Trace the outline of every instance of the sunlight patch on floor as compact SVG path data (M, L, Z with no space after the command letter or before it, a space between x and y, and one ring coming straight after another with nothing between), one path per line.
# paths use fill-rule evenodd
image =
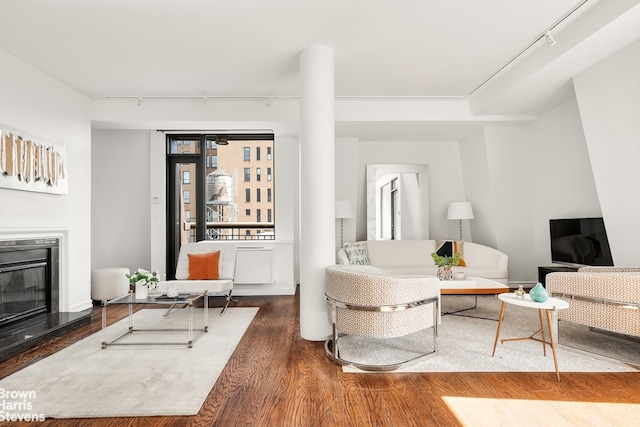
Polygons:
M533 426L549 425L555 427L564 426L621 425L629 425L630 420L640 420L640 404L536 400L479 398L452 396L443 396L443 399L464 426L478 427L483 426L491 427L504 425Z

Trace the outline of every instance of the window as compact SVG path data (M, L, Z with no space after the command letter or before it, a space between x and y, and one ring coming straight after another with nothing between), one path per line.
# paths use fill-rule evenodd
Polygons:
M239 133L232 134L220 133L193 133L189 134L167 134L167 166L169 171L167 185L167 199L176 205L168 208L170 213L167 219L170 226L167 231L167 259L177 258L180 243L210 239L221 240L274 239L275 211L272 206L275 201L275 150L273 134ZM262 223L259 230L254 225L258 216ZM215 144L220 140L228 140L228 145ZM271 221L267 224L268 210L271 207ZM171 267L167 265L167 274L171 273ZM267 171L270 176L267 181ZM189 229L184 229L185 223Z
M272 209L267 209L267 222L272 222Z
M271 181L272 179L271 168L267 168L267 181Z
M256 220L257 222L261 222L261 209L256 209Z

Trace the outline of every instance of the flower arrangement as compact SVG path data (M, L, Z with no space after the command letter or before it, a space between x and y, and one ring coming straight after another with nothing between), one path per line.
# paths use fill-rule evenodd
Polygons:
M128 278L131 285L136 285L147 286L150 288L155 288L159 280L159 272L151 272L147 270L142 269L138 269L135 273L130 275L128 274L125 276Z
M461 254L457 252L452 256L441 256L434 252L431 256L435 263L439 267L448 267L460 265L459 264L461 258Z

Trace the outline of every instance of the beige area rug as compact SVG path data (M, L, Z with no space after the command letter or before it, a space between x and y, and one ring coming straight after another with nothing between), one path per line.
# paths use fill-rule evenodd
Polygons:
M543 355L542 343L531 340L498 343L494 358L492 353L498 321L450 315L444 315L438 331L437 352L422 361L402 367L394 372L555 372L552 350L547 346L547 356ZM418 356L421 351L432 349L431 330L396 339L379 340L356 337L342 337L339 342L341 357L350 361L365 364L392 364ZM560 373L565 372L635 372L640 370L640 363L630 363L573 347L569 345L576 338L563 333L563 321L560 321L560 341L557 347L558 364ZM539 328L538 311L507 304L500 339L530 336ZM460 313L497 320L501 303L492 296L480 296L477 308ZM472 296L447 296L443 298L443 311L453 311L475 305ZM589 338L594 349L612 349L614 339L598 333ZM352 366L343 366L344 372L365 372ZM634 353L633 348L640 348L638 343L628 343L634 347L625 350ZM548 340L548 332L545 328L545 336Z
M117 346L101 349L102 333L98 332L0 381L0 389L4 389L5 417L8 412L16 417L55 418L112 417L177 415L192 415L197 413L259 308L229 308L223 316L219 316L220 308L209 309L209 332L201 335L191 348L159 346ZM134 313L134 327L139 328L186 328L188 323L187 309L177 309L164 318L165 309L147 309ZM186 341L186 332L142 332L126 337L132 339ZM111 340L127 330L128 318L106 328L106 338ZM201 328L203 311L195 308L194 327Z

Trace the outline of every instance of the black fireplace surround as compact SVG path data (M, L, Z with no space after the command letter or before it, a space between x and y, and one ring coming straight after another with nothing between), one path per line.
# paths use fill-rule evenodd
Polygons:
M0 240L0 361L79 326L91 322L91 309L82 312L60 313L60 238L55 237L28 239Z
M40 313L53 313L59 311L59 238L54 238L0 241L0 326L27 318Z

